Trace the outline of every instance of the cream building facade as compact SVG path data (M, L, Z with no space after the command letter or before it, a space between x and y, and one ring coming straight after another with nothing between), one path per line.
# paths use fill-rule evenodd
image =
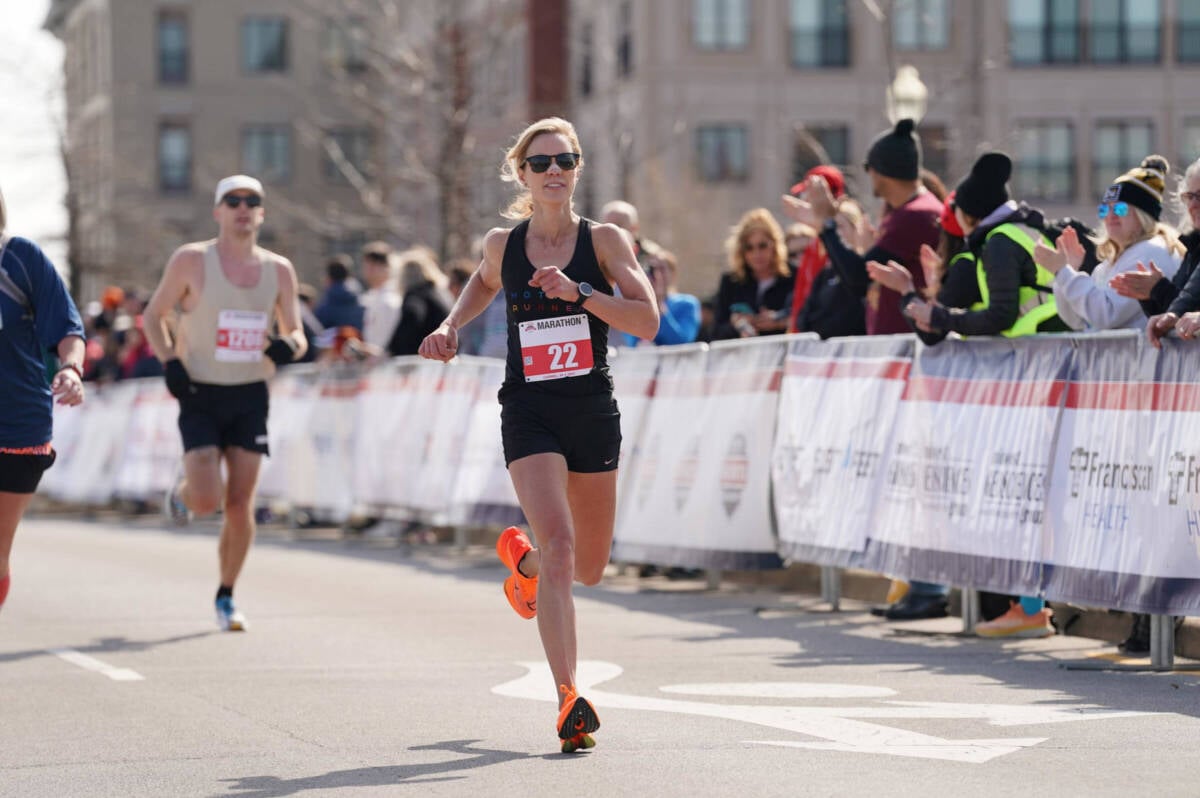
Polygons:
M900 65L914 65L929 93L921 125L926 161L952 188L981 150L1007 150L1017 163L1012 193L1056 216L1070 214L1094 224L1096 203L1104 185L1154 151L1167 156L1179 175L1200 153L1200 2L1189 0L672 0L572 0L570 18L572 116L580 130L589 162L582 206L594 214L607 199L627 198L640 208L644 233L678 252L684 289L704 296L714 291L723 265L722 240L744 210L763 205L780 215L780 194L822 157L845 168L855 194L869 203L861 165L873 137L888 127L886 89Z

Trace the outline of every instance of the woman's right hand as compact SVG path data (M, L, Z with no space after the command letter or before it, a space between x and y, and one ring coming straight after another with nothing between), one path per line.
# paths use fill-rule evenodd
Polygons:
M872 280L902 295L912 293L915 289L911 274L905 266L893 260L889 260L887 264L883 264L877 261L868 261L867 266L867 272Z
M1136 263L1137 270L1120 273L1111 278L1109 285L1121 296L1140 300L1150 299L1153 288L1160 280L1164 279L1164 274L1159 270L1154 262L1150 260L1149 269L1140 261Z
M1147 336L1150 344L1156 348L1161 348L1161 338L1169 334L1179 320L1176 314L1167 312L1150 317L1147 324Z
M458 339L456 328L445 322L423 340L419 348L420 356L430 359L447 362L457 355Z

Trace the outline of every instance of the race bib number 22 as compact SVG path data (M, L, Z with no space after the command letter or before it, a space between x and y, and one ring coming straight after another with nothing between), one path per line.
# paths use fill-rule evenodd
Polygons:
M527 383L589 374L594 365L591 341L590 327L587 314L526 321L518 324L524 374Z

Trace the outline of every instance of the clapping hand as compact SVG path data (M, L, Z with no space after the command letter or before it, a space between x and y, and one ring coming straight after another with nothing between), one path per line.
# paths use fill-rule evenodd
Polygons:
M873 281L902 295L910 294L915 290L912 275L905 266L893 260L889 260L886 265L876 261L868 261L867 266L867 273Z
M1148 270L1145 264L1140 261L1136 264L1137 270L1120 273L1111 278L1109 285L1115 291L1122 296L1139 300L1146 300L1150 298L1154 286L1165 277L1163 272L1159 270L1154 261L1150 261Z
M1147 336L1150 344L1156 348L1161 348L1161 339L1168 334L1171 330L1175 328L1178 318L1174 313L1169 313L1160 314L1153 316L1148 320L1147 327Z

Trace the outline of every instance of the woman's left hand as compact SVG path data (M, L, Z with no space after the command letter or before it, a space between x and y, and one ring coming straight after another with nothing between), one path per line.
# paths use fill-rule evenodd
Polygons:
M69 406L76 406L82 403L84 399L84 391L82 379L73 368L62 368L54 377L51 383L51 392L57 399L58 404Z
M569 302L575 302L579 298L578 285L564 274L557 266L548 266L536 269L533 276L529 281L529 285L540 289L547 298L563 300Z
M906 306L906 312L921 331L932 333L934 331L930 325L934 303L918 299L915 299Z

